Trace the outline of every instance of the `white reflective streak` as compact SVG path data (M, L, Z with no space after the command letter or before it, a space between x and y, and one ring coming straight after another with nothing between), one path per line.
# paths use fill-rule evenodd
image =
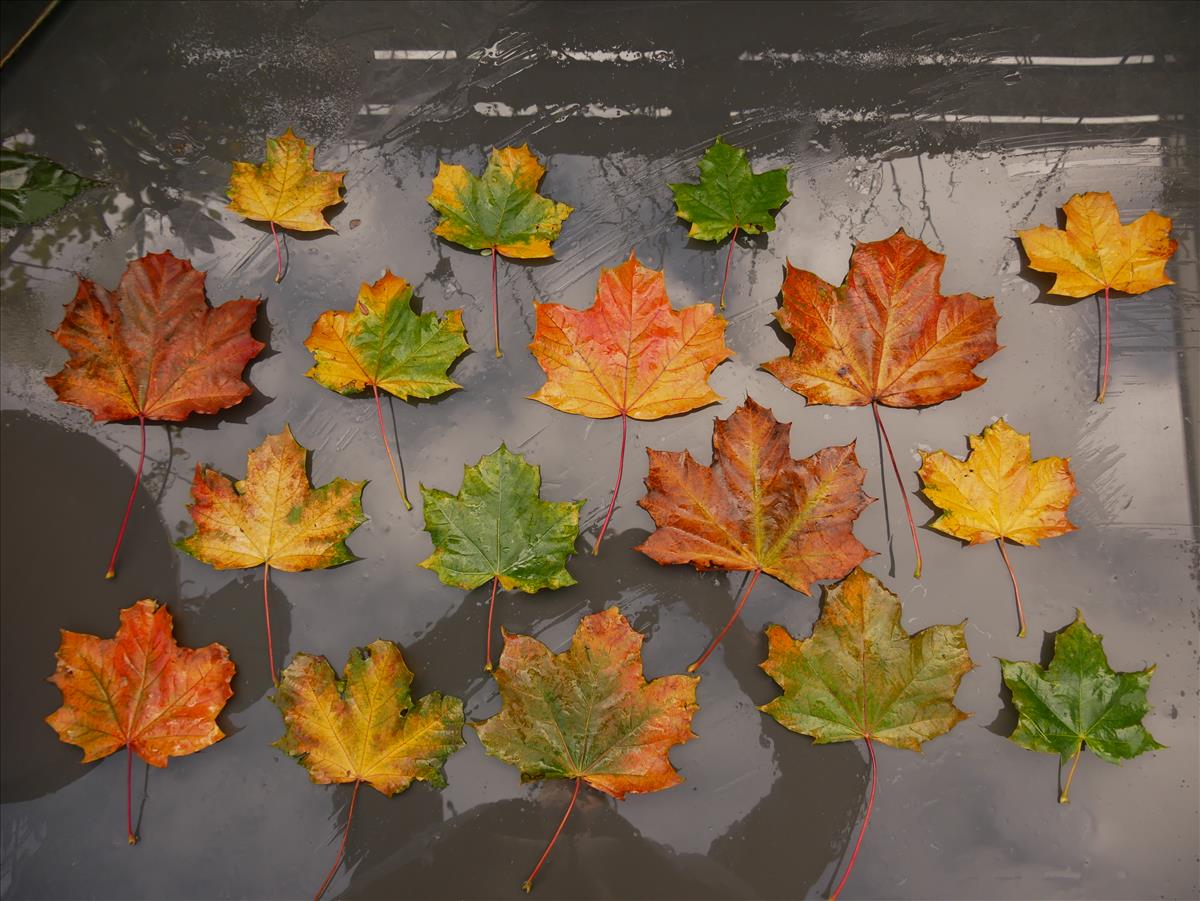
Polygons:
M621 118L629 116L636 116L654 118L664 118L672 115L672 110L667 107L634 107L630 108L614 107L594 103L584 104L547 104L540 106L536 104L521 108L515 108L503 102L476 102L473 109L479 114L492 117L527 117L536 115L540 112L549 115L578 115L590 118Z
M393 49L389 50L373 50L375 60L457 60L457 52L452 49L406 49L400 50Z
M1161 59L1154 55L1140 55L1089 57L1045 56L1001 56L974 58L959 54L911 54L899 49L862 50L847 50L786 52L773 50L741 53L737 59L744 62L795 63L826 63L881 68L902 67L913 64L923 66L976 65L1046 67L1094 67L1155 64ZM1177 58L1172 55L1165 55L1160 61L1173 64Z
M929 122L981 124L1082 125L1146 124L1183 118L1169 115L1149 114L1118 116L1083 116L980 114L885 113L871 110L817 109L808 114L822 124L842 122L870 122L896 120L911 120ZM766 108L750 108L743 110L733 110L728 114L732 119L769 112Z

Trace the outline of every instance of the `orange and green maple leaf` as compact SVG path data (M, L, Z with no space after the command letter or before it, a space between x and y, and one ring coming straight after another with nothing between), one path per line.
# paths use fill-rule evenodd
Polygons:
M690 727L696 709L697 676L669 675L647 682L642 672L642 637L614 607L581 619L568 650L556 655L535 638L505 632L505 648L494 674L503 704L500 712L484 722L473 724L486 752L518 768L522 783L548 778L576 781L568 817L583 782L619 800L631 793L655 792L678 784L683 780L669 760L668 750L695 737ZM527 890L549 853L549 846L524 886Z

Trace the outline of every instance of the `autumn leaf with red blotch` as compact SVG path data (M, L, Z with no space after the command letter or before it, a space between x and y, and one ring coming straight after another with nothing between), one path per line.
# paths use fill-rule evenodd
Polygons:
M622 434L616 481L608 511L592 552L597 554L616 503L622 477L628 418L651 420L690 411L721 399L707 382L715 367L733 353L724 342L725 321L710 304L697 304L675 311L667 295L663 273L643 266L632 253L628 261L612 269L601 269L594 306L582 311L557 304L535 304L537 325L530 349L546 374L546 383L531 397L558 410L597 419L621 416Z
M615 607L581 618L568 650L556 655L535 638L505 632L505 645L495 677L502 700L502 711L484 722L473 724L487 753L518 767L523 782L545 779L574 780L572 799L558 829L523 887L528 891L567 821L583 783L620 800L628 794L660 791L683 781L669 761L668 750L695 737L691 730L699 676L669 675L646 682L642 666L642 637Z
M921 577L921 553L909 499L877 406L912 408L938 404L984 384L973 368L996 352L997 315L992 299L966 294L943 296L939 286L946 258L900 230L886 240L855 245L848 274L841 286L833 286L814 274L788 265L777 320L796 342L791 355L770 361L762 367L812 404L851 406L870 405L887 447L905 506L915 552L914 577Z
M225 648L215 643L196 650L180 647L174 639L172 618L166 608L148 598L120 612L120 627L112 640L62 629L55 674L49 679L62 691L63 705L46 719L63 741L84 749L83 763L99 760L124 747L127 752L127 828L129 844L136 844L131 801L132 755L136 754L154 767L166 767L169 757L188 755L211 745L225 737L215 720L232 693L230 683L236 669Z
M210 414L235 405L252 392L241 376L245 367L265 346L250 335L260 300L238 298L211 309L205 297L205 273L195 270L190 263L167 252L148 255L130 263L114 292L81 277L76 294L53 338L71 354L62 371L45 379L61 401L90 410L97 422L139 419L141 443L137 472L106 575L113 579L119 550L141 477L145 456L146 420L179 422L193 413Z
M714 420L712 465L704 467L685 452L648 451L650 463L646 495L639 503L653 518L658 528L637 549L661 564L690 564L701 570L750 571L750 581L729 622L688 671L694 671L705 661L737 619L761 572L772 575L806 595L816 580L840 578L872 554L852 533L858 514L872 501L861 489L866 473L857 463L854 444L825 448L800 461L790 457L790 423L779 423L770 411L749 398L726 420Z

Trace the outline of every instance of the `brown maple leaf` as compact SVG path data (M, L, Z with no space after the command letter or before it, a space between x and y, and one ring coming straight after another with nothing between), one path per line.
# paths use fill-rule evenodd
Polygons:
M245 367L265 346L250 335L260 300L240 298L211 309L204 294L205 273L195 270L190 263L168 253L150 254L130 263L114 292L80 276L77 291L53 337L71 355L61 371L45 379L61 401L90 410L96 421L120 421L137 417L142 441L136 475L106 575L113 579L118 554L140 480L145 457L147 420L180 422L193 413L209 414L235 405L252 392L241 376Z
M900 230L886 240L855 245L848 274L841 286L832 286L814 274L788 265L777 320L796 341L791 355L771 360L762 367L812 404L870 405L887 447L906 510L916 558L914 577L921 577L921 553L907 493L877 406L909 408L938 404L984 384L973 368L998 350L996 331L997 316L992 299L968 294L944 296L939 289L946 258Z
M46 719L62 741L84 749L83 763L99 760L124 747L127 752L127 824L129 844L137 841L132 819L131 784L132 757L135 753L152 766L165 767L169 757L187 755L208 747L225 737L215 719L233 693L229 685L236 669L225 648L215 643L196 650L180 647L173 638L173 621L167 609L145 598L120 612L121 625L112 640L62 629L56 671L50 679L62 692L63 705Z
M790 424L777 422L771 411L749 398L726 420L715 420L713 435L713 463L706 467L694 460L689 453L648 450L650 462L646 496L638 503L654 518L657 528L637 549L661 564L691 564L699 570L751 571L749 583L729 622L688 671L696 671L736 621L760 573L766 572L806 595L816 580L841 578L872 553L853 535L853 522L872 499L861 490L866 473L857 463L853 444L824 448L808 458L793 460L790 450Z

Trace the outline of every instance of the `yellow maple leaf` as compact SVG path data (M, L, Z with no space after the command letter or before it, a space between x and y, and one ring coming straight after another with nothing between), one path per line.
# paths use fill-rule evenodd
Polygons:
M1065 534L1077 529L1066 516L1069 503L1078 492L1069 465L1069 458L1050 457L1032 460L1030 436L1020 433L1001 419L969 439L970 453L963 461L943 451L923 452L920 472L925 496L943 512L930 525L938 530L973 545L996 540L1012 578L1020 620L1020 636L1026 631L1019 589L1003 541L1036 546L1044 539Z
M1105 307L1105 358L1098 401L1103 402L1108 382L1110 355L1110 290L1136 295L1174 282L1165 276L1165 265L1177 248L1177 242L1169 237L1173 220L1151 210L1128 225L1122 225L1116 204L1109 192L1089 192L1072 196L1063 208L1066 219L1066 230L1041 226L1017 232L1033 270L1055 274L1057 278L1048 293L1079 299L1104 291Z
M267 139L266 161L260 165L238 161L234 162L228 193L230 200L229 209L248 219L270 223L276 242L278 268L275 282L281 281L283 268L282 256L275 227L307 232L334 230L324 216L323 209L340 202L345 172L321 171L314 167L315 149L293 133L290 127L281 137Z

